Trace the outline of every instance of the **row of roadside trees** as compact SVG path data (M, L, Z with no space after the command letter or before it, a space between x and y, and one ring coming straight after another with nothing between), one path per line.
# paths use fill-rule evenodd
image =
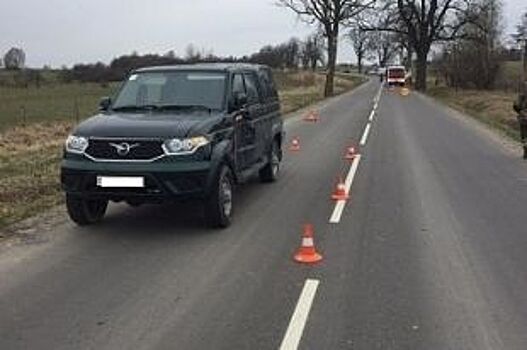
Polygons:
M186 64L201 62L240 62L265 64L277 69L296 69L301 68L314 70L325 63L324 52L324 39L318 34L313 34L304 39L292 38L285 42L275 45L266 45L256 52L250 55L240 57L228 56L218 56L207 50L200 49L191 44L186 49L184 55L179 56L172 50L162 55L156 54L145 54L141 55L135 52L115 58L108 64L101 62L84 64L80 63L74 65L70 68L63 66L59 72L58 77L60 82L67 83L75 81L104 83L122 80L131 70L147 66L159 65ZM4 81L0 76L0 85L4 85L20 87L40 86L50 82L46 81L50 75L44 73L51 70L48 66L43 69L34 69L24 68L25 54L23 50L14 47L5 55L6 69L15 71L10 77L10 81Z
M385 66L397 57L400 62L413 70L415 86L418 90L426 90L428 66L433 55L435 68L449 85L458 87L493 88L502 61L518 58L518 45L526 45L527 12L513 39L505 41L502 31L501 0L278 0L278 4L295 12L302 20L313 25L315 33L302 40L295 38L278 45L266 45L254 54L241 57L220 57L189 45L184 56L177 56L173 50L164 55L126 55L116 58L108 65L103 63L87 64L77 64L71 69L63 68L61 78L66 81L72 80L105 82L121 79L132 69L148 65L155 65L218 61L251 62L266 64L275 68L298 68L315 69L319 65L325 64L327 68L325 95L332 95L339 39L345 36L351 41L358 60L358 70L362 70L363 62L374 60L380 66ZM21 49L13 48L4 56L5 68L16 69L24 66L25 54ZM525 48L522 55L527 55Z
M314 25L322 31L326 41L328 72L325 91L326 95L331 95L333 91L333 78L335 71L339 37L343 31L348 31L361 67L363 59L371 59L372 55L376 56L380 65L385 65L398 53L403 63L413 66L415 86L417 90L427 90L427 67L433 52L441 52L447 65L455 57L456 65L461 61L457 59L462 53L467 63L478 60L477 67L471 67L478 82L475 87L487 88L493 85L497 69L496 58L507 49L502 43L501 22L501 0L278 0L280 5L293 11L306 22Z

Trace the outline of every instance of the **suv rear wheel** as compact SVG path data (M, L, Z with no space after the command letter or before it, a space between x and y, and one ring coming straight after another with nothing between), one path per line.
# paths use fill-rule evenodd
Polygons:
M107 208L108 202L107 200L91 199L90 200L66 194L66 204L68 213L71 219L80 226L84 226L93 224L97 222L101 221L105 214Z
M222 165L214 182L211 193L205 204L205 212L207 221L210 226L217 228L226 228L231 224L233 207L233 203L234 183L232 174L230 169L227 165Z
M279 154L280 150L278 141L274 140L269 157L269 162L260 170L259 175L261 182L275 182L278 178L280 167L280 156Z

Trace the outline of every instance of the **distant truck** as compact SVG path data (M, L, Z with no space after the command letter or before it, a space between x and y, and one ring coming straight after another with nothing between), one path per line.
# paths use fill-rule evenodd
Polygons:
M386 70L386 82L388 86L404 86L406 81L406 70L404 66L389 66Z

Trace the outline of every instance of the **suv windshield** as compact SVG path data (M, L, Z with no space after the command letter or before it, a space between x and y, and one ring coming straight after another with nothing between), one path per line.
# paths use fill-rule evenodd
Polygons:
M124 110L147 109L153 110L172 109L201 108L211 110L219 110L223 109L225 93L226 74L221 72L171 71L159 71L157 72L147 72L132 74L125 83L116 98L112 108L116 110Z

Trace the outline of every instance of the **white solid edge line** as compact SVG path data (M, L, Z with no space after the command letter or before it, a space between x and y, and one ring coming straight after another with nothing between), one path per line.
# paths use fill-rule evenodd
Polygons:
M360 145L363 146L366 144L370 130L371 127L371 123L368 123L366 126L360 141Z
M304 328L318 287L319 283L319 280L311 279L307 279L305 283L299 298L285 335L280 346L280 350L296 350L302 337Z
M345 180L345 184L346 193L349 194L361 159L361 155L357 155L353 160L353 162L347 175ZM341 222L340 221L346 202L345 200L338 200L335 206L331 216L328 222L334 224Z
M374 116L375 112L375 110L372 110L370 114L368 119L369 121L373 121Z

